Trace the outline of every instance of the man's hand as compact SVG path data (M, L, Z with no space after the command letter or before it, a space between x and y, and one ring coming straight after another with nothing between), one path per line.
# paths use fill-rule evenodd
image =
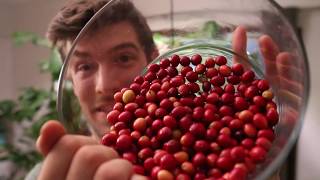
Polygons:
M298 68L296 63L297 61L290 53L286 52L280 52L279 48L270 36L266 35L262 35L258 40L259 47L265 66L265 78L271 82L272 82L274 90L279 88L280 92L278 93L289 93L292 95L300 96L303 90L301 82L297 82L295 76L300 76L302 75ZM241 56L234 56L234 62L245 62L242 60L239 59L244 57L244 60L248 60L247 51L247 37L246 30L244 27L238 26L233 33L232 46L233 51ZM292 98L298 98L297 96Z
M144 177L133 174L133 168L131 163L125 160L119 158L117 152L111 148L101 145L91 137L76 135L71 135L67 134L63 126L58 121L50 121L43 125L37 142L37 148L45 157L39 178L37 179L42 180L90 180L88 179L103 180L109 179L116 180L141 179L145 179Z
M277 91L276 96L281 98L282 103L286 103L290 105L285 108L283 108L282 113L287 115L282 118L282 123L291 127L298 118L298 109L300 107L302 100L301 98L303 93L303 83L296 80L304 74L299 70L297 62L299 62L293 55L288 52L281 52L276 44L270 36L266 35L262 35L258 40L259 47L265 66L265 78L269 81L272 86L273 90ZM233 33L232 45L233 51L241 56L244 60L248 60L247 51L247 39L246 30L240 26L235 29ZM269 180L279 180L280 178L279 174L280 168L276 173L269 178ZM234 59L235 62L244 62L243 59L239 59L240 57L235 56Z

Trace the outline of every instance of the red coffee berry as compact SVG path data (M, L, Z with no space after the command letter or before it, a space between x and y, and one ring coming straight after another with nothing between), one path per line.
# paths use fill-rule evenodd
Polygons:
M264 79L260 80L259 81L257 85L257 87L260 89L258 90L264 91L269 89L269 82L268 84L267 80L262 80Z
M185 77L189 71L190 72L193 71L192 67L188 66L183 66L185 67L182 67L180 72L182 76L184 76Z
M272 144L267 138L263 137L260 137L256 139L256 145L257 145L263 148L267 151L271 148Z
M245 124L244 126L244 130L243 128L245 134L249 137L253 138L256 137L257 133L257 130L254 125L250 124Z
M260 129L264 129L268 128L268 123L267 119L263 114L259 113L258 113L254 115L253 118L253 124Z
M205 73L207 78L211 78L218 75L218 70L217 69L212 67L213 68L209 68L205 71L207 72Z
M171 170L172 170L177 166L177 162L175 158L172 154L167 154L163 155L160 159L160 167L164 169Z
M198 54L196 54L191 57L191 62L193 65L197 65L201 63L202 59L202 57Z
M166 58L165 59L161 59L159 64L161 68L165 69L166 68L169 66L170 66L170 60Z
M189 147L193 145L195 141L195 136L192 134L188 132L189 133L184 134L181 138L180 141L181 145L185 147Z
M131 112L127 111L124 111L120 113L118 117L118 120L121 122L127 123L132 121L131 120L133 119L133 114Z
M127 104L126 104L124 108L125 111L133 112L140 106L136 103L132 102Z
M255 73L251 70L248 70L244 72L241 76L241 78L242 82L249 83L253 81L255 77Z
M277 124L279 120L279 116L277 111L275 110L277 109L271 108L267 110L266 116L268 120L268 125L269 123L272 127L273 126Z
M173 55L170 60L171 65L174 67L178 66L180 62L180 57L177 55Z
M134 78L134 82L141 85L144 81L144 80L143 76L138 76Z
M167 127L164 127L162 128L158 131L157 138L159 141L166 141L170 139L172 135L172 131L171 129Z
M143 167L138 165L134 165L133 167L133 171L138 174L143 175L145 174L144 168Z
M184 151L178 151L180 152L176 152L174 155L174 156L178 163L182 164L184 162L188 161L189 157L188 153L187 153Z
M203 124L201 123L194 123L190 126L189 131L195 136L200 137L204 137L206 133L206 130Z
M274 140L275 136L274 132L272 131L274 130L268 129L262 129L264 130L259 130L258 133L258 137L264 137L268 139L272 142Z
M137 162L137 157L135 153L131 152L126 152L122 154L122 158L123 158L129 161L134 164Z
M150 157L146 159L143 164L144 169L148 170L146 171L151 171L155 166L156 165L154 159L151 157Z
M109 134L105 134L102 138L101 143L104 145L109 146L113 146L115 144L118 137L118 135L113 133L107 133Z
M165 144L164 142L163 149L172 154L179 151L181 147L180 148L180 143L176 140L172 139L167 142Z
M206 70L206 66L202 64L198 64L197 66L196 64L195 71L195 72L199 74L203 74Z
M231 68L233 73L234 74L238 76L242 75L244 71L244 70L243 66L239 63L234 63L236 64L233 64Z
M132 145L132 140L131 136L127 135L120 135L117 139L116 144L116 148L122 151L126 151L130 149Z
M155 179L162 180L174 180L174 176L173 175L170 171L162 169L163 170L159 170L156 177L158 177Z
M195 172L195 168L193 164L193 163L186 161L185 163L184 161L181 165L181 167L182 171L190 175L193 175Z
M180 64L183 66L188 66L190 63L190 58L186 56L182 56L180 60Z
M245 149L241 146L235 146L237 147L233 147L230 152L230 154L233 160L238 161L236 162L240 162L245 158L246 154Z
M211 57L207 59L205 63L205 65L207 68L214 67L215 66L215 62L213 58L212 59Z
M231 73L231 68L230 67L226 65L223 65L219 67L219 71L220 75L223 75L221 76L226 77L230 75Z
M194 145L194 147L195 151L200 152L204 152L204 153L208 151L210 147L209 143L207 141L203 140L197 140Z
M196 72L190 71L186 74L186 79L190 82L196 82L198 79L198 74Z
M155 73L159 71L160 70L160 66L157 64L152 64L148 66L148 71Z
M231 170L232 166L233 168L234 163L232 159L230 158L232 157L225 156L223 157L219 157L216 162L217 166L218 167L222 169L223 170Z
M205 165L207 161L206 162L206 157L202 152L198 152L193 156L192 163L195 165L193 166L200 167Z
M110 111L107 115L107 119L108 123L113 124L115 124L118 120L118 116L119 118L120 112L117 110L112 110L114 111Z
M228 62L227 61L226 57L222 56L216 56L215 59L215 63L220 66L224 65Z
M253 148L252 148L249 153L251 158L252 158L253 161L257 162L261 162L265 160L266 156L266 151L261 147L257 146Z
M138 157L143 160L145 160L150 157L152 157L154 153L152 149L148 147L141 149L138 153Z

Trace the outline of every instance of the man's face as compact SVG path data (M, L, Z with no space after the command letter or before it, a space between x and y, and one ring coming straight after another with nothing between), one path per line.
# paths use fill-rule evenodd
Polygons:
M135 32L132 26L126 22L122 22L104 27L97 31L86 36L76 45L74 53L70 62L70 71L74 87L74 91L80 102L81 107L93 127L99 130L99 134L104 133L106 129L106 112L112 109L113 103L113 94L125 86L126 88L136 75L140 74L143 69L147 64L147 59L143 49L138 40Z

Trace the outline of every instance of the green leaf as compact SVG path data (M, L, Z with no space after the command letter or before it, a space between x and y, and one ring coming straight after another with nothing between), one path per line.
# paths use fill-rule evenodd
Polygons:
M30 109L35 110L39 108L44 102L47 97L48 99L48 92L47 92L43 90L39 90L32 88L26 88L23 93L19 98L19 101L22 109Z
M40 68L41 72L46 72L50 73L53 80L58 80L62 63L61 57L57 49L55 47L50 53L50 55L48 59L43 60L40 64Z
M19 46L23 45L27 43L31 43L37 46L47 47L51 47L51 43L45 38L41 37L35 33L31 32L14 32L12 35L13 40L15 45L18 46Z
M50 64L49 68L53 79L53 81L58 80L60 72L60 71L62 64L62 60L60 55L57 49L53 49L53 50L50 55Z
M40 133L40 130L43 124L48 121L51 120L58 119L58 115L56 111L51 111L53 112L50 112L41 117L39 120L32 124L31 128L29 129L27 129L27 135L31 137L33 139L39 138L38 137Z
M5 101L1 101L0 104L0 118L6 116L10 116L8 115L12 114L13 111L16 105L16 103L14 101L10 100L3 100Z
M211 38L215 38L219 35L218 34L220 28L218 24L214 21L209 21L205 23L202 32L203 30L204 35L207 37Z
M50 68L50 60L49 59L45 59L41 61L39 65L40 65L40 71L41 73L50 72L49 70Z
M49 94L47 91L35 89L33 88L25 88L23 92L19 97L17 103L19 105L11 115L10 119L14 121L18 121L19 122L25 119L26 120L32 120L34 116L37 112L49 98Z
M27 170L31 169L34 165L40 161L41 161L42 157L39 153L35 151L27 152L28 153L22 152L18 149L12 148L9 155L8 154L7 158L16 164L21 168Z

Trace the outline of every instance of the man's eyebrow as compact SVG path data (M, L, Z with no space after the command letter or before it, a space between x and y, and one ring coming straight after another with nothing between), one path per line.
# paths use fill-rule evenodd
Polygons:
M78 57L85 58L90 56L89 53L77 50L76 49L73 53L73 56Z
M122 49L131 48L137 51L140 49L133 43L131 42L125 42L120 44L119 44L113 47L108 51L112 51L110 52L120 50Z
M135 51L139 51L139 49L137 45L131 42L124 42L122 43L121 43L115 46L108 50L109 53L113 53L112 52L124 49L131 48L135 50ZM76 49L75 51L74 49L73 56L75 57L82 58L86 58L90 57L90 53L89 53L85 51L80 51Z

